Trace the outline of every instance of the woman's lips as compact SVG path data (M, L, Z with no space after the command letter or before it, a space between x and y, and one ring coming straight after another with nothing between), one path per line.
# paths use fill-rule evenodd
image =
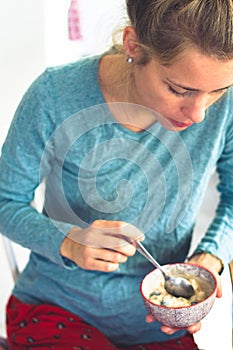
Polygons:
M172 119L169 119L169 121L173 126L181 128L185 128L190 127L193 123L194 122L185 123L179 122Z

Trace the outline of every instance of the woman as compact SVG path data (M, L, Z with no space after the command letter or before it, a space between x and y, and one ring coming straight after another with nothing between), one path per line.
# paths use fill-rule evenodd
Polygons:
M161 264L187 260L196 216L213 169L217 168L220 179L218 187L221 197L215 218L189 260L204 266L213 271L218 280L217 297L221 297L220 272L233 257L232 231L233 227L233 117L231 112L233 75L233 5L232 1L162 0L127 0L126 4L130 22L123 32L123 45L114 45L113 49L103 55L85 58L70 65L47 69L30 87L19 106L3 148L0 166L0 231L11 239L31 250L30 260L17 282L7 308L7 324L8 340L12 349L122 349L198 349L191 335L200 329L200 323L179 331L161 325L148 315L139 292L140 280L154 267L137 253L133 244L134 240L144 240L144 244ZM44 210L40 214L30 205L36 188L43 180L46 184Z

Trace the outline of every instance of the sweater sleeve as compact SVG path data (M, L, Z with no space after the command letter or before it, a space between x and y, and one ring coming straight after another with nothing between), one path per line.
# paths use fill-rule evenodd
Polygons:
M46 70L41 76L36 79L25 94L16 112L3 147L0 162L0 232L17 243L49 259L58 264L69 267L73 264L71 264L61 257L59 251L61 243L71 227L70 224L62 222L52 222L49 218L35 210L31 205L34 195L35 190L39 184L48 174L51 168L50 164L53 158L53 148L51 144L46 164L44 164L42 174L40 164L42 155L47 142L55 127L53 115L56 115L56 104L54 100L52 92L53 90L52 81L49 77L49 73Z
M230 94L230 99L228 100L229 112L225 114L225 137L223 150L217 164L217 171L219 175L219 182L217 188L220 194L220 198L215 217L197 248L195 252L205 251L218 257L227 264L233 259L233 119L230 106L232 105L232 100L233 94Z

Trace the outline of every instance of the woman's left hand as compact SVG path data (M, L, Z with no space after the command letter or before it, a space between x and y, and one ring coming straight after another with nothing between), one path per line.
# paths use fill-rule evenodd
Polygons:
M220 260L214 256L208 253L200 253L202 254L197 254L192 256L189 261L191 263L197 264L204 267L212 272L215 277L217 281L217 290L216 297L220 298L222 295L221 276L220 278L219 272L222 268L222 265ZM186 329L189 333L193 334L197 332L201 329L201 322L197 323L186 328ZM176 332L181 329L167 327L169 326L162 326L161 329L163 332L170 335ZM146 317L146 321L149 323L155 321L155 319L152 315L148 314Z
M219 274L219 273L222 269L222 262L216 257L208 253L201 253L194 255L190 258L188 262L196 264L202 266L207 269L211 271L215 277L217 281L217 290L216 297L221 298L222 296L222 291L221 278Z
M189 333L193 334L197 332L201 329L201 322L199 322L197 323L186 328L185 328ZM174 328L166 326L162 326L160 330L169 335L173 334L181 329L175 328ZM150 323L156 321L154 317L152 315L148 314L146 317L146 322Z

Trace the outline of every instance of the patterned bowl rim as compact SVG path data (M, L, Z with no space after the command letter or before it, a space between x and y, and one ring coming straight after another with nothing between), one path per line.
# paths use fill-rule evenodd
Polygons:
M142 290L142 286L146 277L154 273L157 269L156 267L153 271L152 271L146 274L143 278L140 284L140 292L144 300L153 306L156 306L162 309L183 309L192 308L196 306L196 305L200 305L203 303L204 303L214 295L212 294L216 294L217 288L217 280L213 273L208 269L204 267L197 264L186 262L182 263L174 263L163 265L165 267L176 265L189 265L197 267L208 272L212 277L214 281L214 286L213 290L209 296L203 300L195 304L190 305L186 306L173 307L165 306L154 303L145 296Z

